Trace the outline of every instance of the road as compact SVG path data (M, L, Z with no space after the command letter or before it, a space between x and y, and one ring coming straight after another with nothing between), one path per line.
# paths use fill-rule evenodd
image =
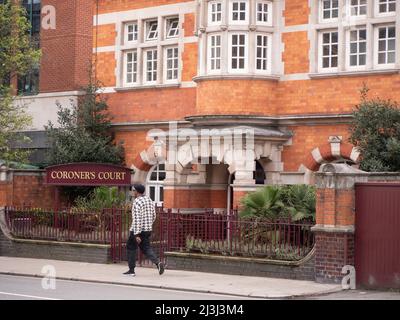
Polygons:
M30 277L5 275L0 275L0 300L235 300L244 298L234 296L202 293L172 290L147 288L130 286L72 281L60 280L56 280L55 285L55 289L42 289L42 279Z
M55 289L44 289L42 286L42 279L32 277L5 275L0 275L0 300L176 300L252 300L258 300L229 295L223 295L164 289L160 289L130 286L76 281L56 280L55 284ZM294 300L400 300L400 292L388 291L375 291L350 290L324 295L297 298Z

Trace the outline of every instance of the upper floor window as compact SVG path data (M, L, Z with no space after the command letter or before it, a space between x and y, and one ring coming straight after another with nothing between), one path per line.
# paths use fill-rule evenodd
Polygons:
M322 20L333 20L338 18L339 14L339 0L320 0L320 11Z
M231 22L235 23L246 23L248 20L248 18L247 1L232 1L231 4Z
M174 81L178 80L178 65L179 61L178 56L178 47L172 47L170 48L166 48L165 51L165 61L164 65L166 66L165 71L165 80L168 81Z
M246 53L247 43L247 34L232 34L231 37L231 52L231 70L234 71L245 71L247 68L247 60L248 58Z
M396 59L396 30L394 25L390 25L392 26L388 26L378 27L377 32L378 42L376 58L377 56L377 65L381 66L384 65L391 65L395 63Z
M349 6L350 15L353 16L365 16L367 13L367 0L348 0Z
M144 51L144 74L145 82L148 83L153 83L157 81L157 56L158 54L157 49L152 49Z
M210 35L208 39L208 44L209 50L208 57L209 55L208 64L208 71L213 72L221 70L221 37L220 33L215 35Z
M174 38L179 36L179 18L171 18L166 20L166 37L169 38Z
M270 47L269 40L271 38L267 35L257 35L256 38L256 70L259 71L267 71L269 68L270 56L269 51L270 53Z
M256 15L257 23L267 24L271 24L272 20L272 3L269 1L257 1L256 6Z
M349 58L348 64L350 68L362 67L366 65L367 57L367 30L364 28L356 30L351 30L349 34Z
M137 41L138 37L138 27L137 23L129 23L131 24L127 24L125 28L126 36L126 41L129 42Z
M377 1L378 9L378 13L381 14L391 13L395 13L396 9L396 0L375 0Z
M158 36L158 21L154 20L156 21L147 21L146 24L146 40L150 41L153 40L157 40Z
M212 1L208 3L209 19L209 24L217 24L221 22L222 20L222 2L220 1Z
M137 56L137 50L129 52L126 53L125 76L126 76L125 81L127 85L137 83L137 63L138 65Z
M338 68L338 31L329 31L320 33L320 40L321 46L320 53L321 51L320 58L320 69L325 70L330 70Z

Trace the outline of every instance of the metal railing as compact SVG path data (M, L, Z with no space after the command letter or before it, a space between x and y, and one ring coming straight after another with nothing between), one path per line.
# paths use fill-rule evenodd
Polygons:
M270 221L258 218L245 219L239 217L237 211L232 211L228 214L215 214L213 209L206 209L193 213L183 213L157 208L157 218L153 226L152 241L153 248L163 261L165 251L199 253L220 255L296 261L307 255L314 246L314 236L311 230L313 223L309 221L293 222L288 219L277 221ZM6 221L9 229L13 235L19 238L104 244L111 244L111 259L116 262L126 260L126 244L132 219L130 210L118 208L103 209L98 212L75 212L68 209L57 212L49 210L26 208L6 208ZM139 252L139 265L149 264Z
M191 214L174 213L168 211L159 213L161 235L160 244L164 246L160 251L171 251L199 253L258 258L296 261L301 259L310 252L314 244L314 236L310 228L314 225L311 221L293 222L288 219L283 219L279 221L273 221L257 218L245 219L238 216L237 212L233 211L229 214L215 214L211 211L202 212Z
M120 217L120 223L121 231L128 229L126 226L130 224L131 217L130 210L119 209L115 208L111 209L103 209L97 212L83 211L73 211L70 209L61 210L57 212L51 210L31 208L26 207L22 208L13 208L7 207L5 211L6 223L11 233L18 238L28 239L49 240L71 242L78 242L104 244L109 244L115 231L115 219L114 217L117 213Z

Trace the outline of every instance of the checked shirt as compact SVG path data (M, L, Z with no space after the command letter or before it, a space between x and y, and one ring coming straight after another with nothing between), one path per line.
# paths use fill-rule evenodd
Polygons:
M153 201L146 195L137 197L133 203L132 210L132 225L130 229L135 235L139 234L143 231L152 231L152 226L156 218L155 207Z

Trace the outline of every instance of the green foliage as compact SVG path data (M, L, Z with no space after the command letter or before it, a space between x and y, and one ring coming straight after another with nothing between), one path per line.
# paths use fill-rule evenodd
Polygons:
M15 77L25 75L38 66L40 55L40 50L35 50L29 35L30 24L26 17L26 12L24 8L15 4L11 1L7 1L0 5L0 159L5 160L8 165L10 161L26 162L29 153L24 150L12 148L11 144L15 145L21 142L26 142L30 140L20 132L27 128L31 123L32 119L26 112L24 105L17 104L12 94L12 88L10 84Z
M12 148L11 144L16 144L30 141L21 131L27 128L31 124L32 118L26 112L24 106L16 104L9 88L4 87L0 89L0 159L5 161L8 166L12 161L19 162L26 162L29 154L26 150Z
M98 82L90 80L90 82L85 89L85 93L79 100L78 106L71 102L71 108L64 108L58 104L59 109L58 114L58 121L61 128L55 128L51 121L46 128L50 143L50 147L47 159L48 165L51 165L76 162L93 162L119 164L123 163L124 155L124 151L122 145L115 145L113 142L113 137L110 133L111 119L107 111L107 104L103 97L99 94L100 86Z
M290 261L297 261L301 259L310 252L311 248L307 246L303 247L298 247L289 245L275 246L273 244L275 240L267 242L261 242L253 243L247 242L243 239L236 239L233 243L229 240L207 240L197 239L191 235L186 236L186 244L185 251L206 254L213 254L227 256L235 256L259 258Z
M273 221L283 218L289 218L294 222L306 219L315 220L316 202L315 189L313 186L303 185L291 185L289 186L267 186L261 189L246 195L242 200L243 209L240 213L240 217L261 218Z
M382 100L378 98L367 100L368 89L364 87L361 92L361 102L356 107L353 113L354 117L350 127L350 142L357 147L361 154L362 159L360 165L360 169L371 172L387 171L394 172L400 171L400 106L396 103L389 100Z
M314 186L304 185L292 185L283 187L283 198L282 200L285 205L284 208L288 214L291 218L291 221L295 222L306 219L313 220L315 219L316 207L316 191Z
M94 189L89 195L89 197L78 197L75 202L76 209L81 210L87 210L91 211L100 212L104 208L120 207L128 205L125 193L119 191L117 187L106 187L102 186Z
M242 200L242 204L244 205L244 209L240 213L242 217L260 217L269 219L274 220L278 218L283 211L284 205L282 201L281 202L282 196L281 190L279 187L269 186L261 189L255 192L250 193L245 196Z
M29 31L31 27L26 15L26 10L21 6L12 2L14 1L7 1L3 4L0 4L0 86L9 86L4 80L15 76L24 76L36 66L38 65L41 53L40 50L36 50L29 35Z

